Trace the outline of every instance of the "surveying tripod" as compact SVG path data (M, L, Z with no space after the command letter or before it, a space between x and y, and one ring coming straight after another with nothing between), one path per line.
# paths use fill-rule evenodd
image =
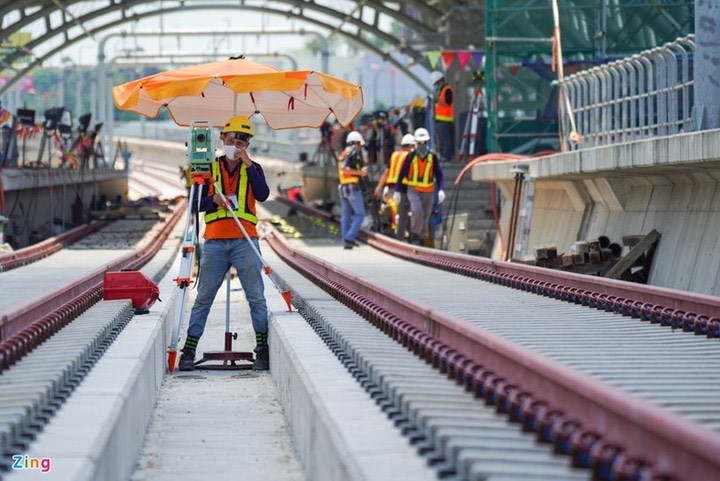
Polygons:
M190 166L191 185L189 190L184 232L182 237L180 274L174 280L176 284L176 300L171 338L167 353L168 370L172 373L175 369L185 295L192 281L191 276L192 264L198 239L200 204L204 185L213 185L215 193L219 195L225 207L230 214L254 252L261 262L265 273L282 296L291 311L290 291L282 291L271 275L273 271L263 258L235 213L232 205L216 183L212 173L211 166L214 161L213 132L211 124L206 121L194 121L190 124L187 155ZM231 352L231 335L227 324L225 336L225 350L219 355L212 356L214 360L232 361L240 359L253 360L242 353ZM192 214L194 201L197 205L196 213Z
M480 122L480 118L483 114L483 95L482 88L475 88L473 94L471 105L464 127L460 149L458 156L458 162L467 162L476 154L476 145L479 140L478 130Z

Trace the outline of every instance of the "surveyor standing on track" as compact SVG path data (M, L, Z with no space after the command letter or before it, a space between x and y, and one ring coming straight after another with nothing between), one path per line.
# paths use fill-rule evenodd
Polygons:
M406 157L415 148L416 142L414 135L408 133L402 137L401 142L402 149L393 152L390 158L389 165L385 170L382 175L375 190L375 194L376 198L380 198L383 193L386 186L392 197L395 186L398 181L401 168ZM404 240L408 221L409 205L406 193L402 192L400 197L400 201L396 203L398 219L397 220L397 226L394 233L397 239ZM407 183L407 179L403 178L403 182Z
M263 170L259 164L251 160L246 150L254 134L252 124L245 116L235 116L228 121L222 130L220 136L223 142L225 154L217 158L211 165L211 172L216 184L203 186L199 210L203 211L206 225L204 237L206 239L200 261L200 273L197 296L191 312L186 340L179 363L179 370L184 371L193 370L195 353L198 342L203 333L209 312L217 292L231 266L235 267L249 306L253 327L256 337L255 360L252 369L269 370L267 305L264 295L261 259L253 252L250 242L259 250L255 201L263 202L269 197L269 190ZM251 239L246 239L228 209L233 209ZM225 204L215 189L222 192L232 206Z
M356 239L365 215L365 209L363 195L360 184L361 177L367 177L367 171L362 154L362 147L365 143L361 134L355 130L348 134L346 141L347 146L341 153L338 160L339 178L339 195L342 207L341 216L341 232L345 249L351 249L358 246Z
M438 188L438 202L442 203L446 197L443 189L443 175L438 160L438 156L428 148L429 132L424 128L419 128L413 133L417 144L416 148L406 155L398 177L404 181L395 183L394 201L400 205L403 193L407 194L411 212L411 228L410 243L421 245L427 240L429 225L428 225L434 202L434 192Z

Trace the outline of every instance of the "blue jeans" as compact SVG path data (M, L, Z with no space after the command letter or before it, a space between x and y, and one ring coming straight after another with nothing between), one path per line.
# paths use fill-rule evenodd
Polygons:
M264 295L264 286L262 278L262 263L253 252L251 246L245 238L238 239L210 239L205 242L200 263L200 276L197 288L198 292L191 312L187 334L194 337L201 338L204 330L209 312L218 290L222 284L228 270L233 266L237 269L239 279L249 305L253 328L256 333L268 333L267 307ZM251 240L259 250L259 244L257 239Z
M351 240L355 240L360 229L365 215L365 210L363 198L359 186L352 184L340 185L340 196L342 209L341 216L341 232L343 240L347 241Z

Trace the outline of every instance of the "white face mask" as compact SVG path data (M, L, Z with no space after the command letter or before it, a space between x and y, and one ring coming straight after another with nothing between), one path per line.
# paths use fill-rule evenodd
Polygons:
M232 145L224 145L224 148L226 156L228 160L234 160L237 153L240 149Z

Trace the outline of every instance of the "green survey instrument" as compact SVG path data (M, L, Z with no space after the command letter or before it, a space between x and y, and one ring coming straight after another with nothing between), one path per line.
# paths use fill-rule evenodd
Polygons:
M187 144L187 159L190 166L190 174L210 175L211 165L215 158L214 133L211 124L207 121L193 121L190 125Z

